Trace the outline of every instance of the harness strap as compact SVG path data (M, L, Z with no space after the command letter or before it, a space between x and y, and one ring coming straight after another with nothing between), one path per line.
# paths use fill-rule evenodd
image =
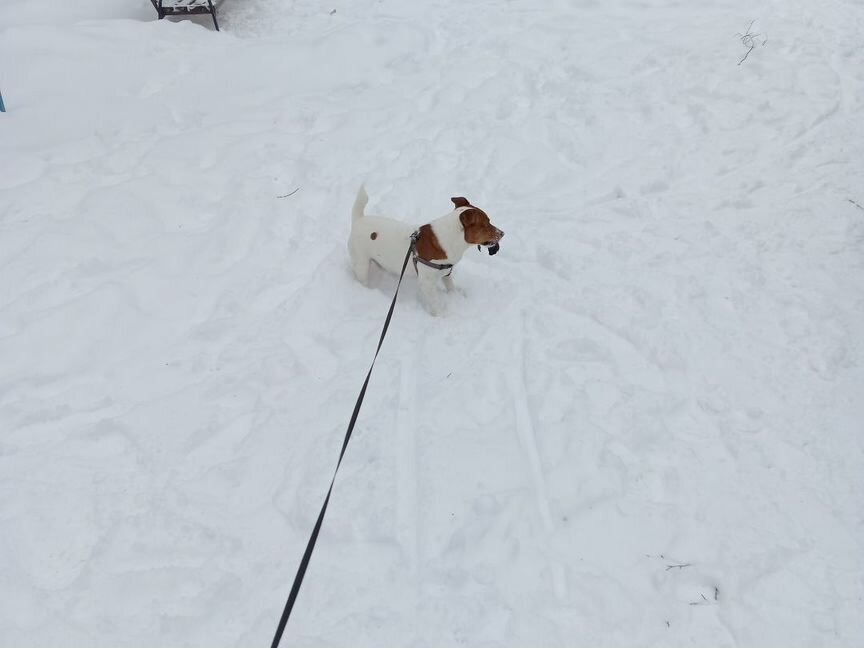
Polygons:
M328 491L297 571L287 600L276 630L272 643L271 648L278 647L304 578L322 526L337 474L352 434L361 408L374 366L390 324L401 284L409 259L414 252L416 237L415 233L405 257L397 285L379 340L373 360L359 394L345 434L341 450Z
M418 272L417 268L417 264L419 263L437 270L450 270L446 276L449 276L452 272L453 264L440 264L429 261L422 258L418 256L415 251L413 257L413 261L415 272Z
M411 245L412 260L416 274L420 274L417 267L418 263L437 270L451 270L444 276L449 276L452 274L453 264L440 264L429 261L419 256L416 251L416 245L419 235L419 231L418 229L411 237L412 244Z

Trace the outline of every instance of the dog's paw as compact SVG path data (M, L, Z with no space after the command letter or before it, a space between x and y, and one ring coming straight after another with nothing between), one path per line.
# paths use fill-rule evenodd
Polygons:
M468 298L468 293L464 287L458 286L453 286L449 293L458 295L462 298Z
M443 282L445 290L448 294L456 293L461 295L463 297L467 297L467 293L461 287L457 287L449 276L444 278Z
M425 309L428 314L433 317L440 317L442 314L442 309L439 307L433 307L425 306Z

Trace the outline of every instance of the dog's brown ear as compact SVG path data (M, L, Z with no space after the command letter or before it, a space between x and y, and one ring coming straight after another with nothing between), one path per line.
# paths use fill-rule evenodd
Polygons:
M480 217L478 210L474 209L470 209L465 211L460 214L460 220L462 224L465 228L473 226L478 224Z
M469 202L466 198L462 197L453 197L451 199L456 208L471 206Z

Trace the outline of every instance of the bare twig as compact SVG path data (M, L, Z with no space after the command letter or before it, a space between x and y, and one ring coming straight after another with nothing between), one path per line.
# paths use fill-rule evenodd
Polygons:
M743 38L750 30L755 23L755 19L751 21L751 22L748 26L747 30L746 30L745 34L738 33L736 34L739 38Z
M287 194L278 196L276 197L280 199L289 197L297 193L300 189L300 187L299 187Z
M848 201L849 202L859 209L863 210L864 212L864 206L863 206L854 200L852 199L847 199Z
M738 63L739 66L746 60L752 50L756 47L757 43L756 38L760 35L757 33L751 33L751 29L756 20L753 20L748 26L746 32L742 34L740 33L736 34L739 38L742 44L749 49ZM763 46L767 41L767 36L762 43Z
M692 565L691 563L683 563L681 564L671 564L666 566L666 571L668 571L674 568L682 569L686 567L688 567Z

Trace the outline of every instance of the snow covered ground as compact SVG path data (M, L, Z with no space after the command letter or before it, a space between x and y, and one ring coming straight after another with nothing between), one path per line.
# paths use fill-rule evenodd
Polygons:
M287 646L701 646L864 646L864 244L864 6L851 0L610 0L406 1L223 0L220 34L206 20L157 22L147 0L0 0L0 86L9 112L0 115L0 647L267 646L322 499L395 283L383 276L374 290L361 287L350 276L345 245L354 190L365 180L375 210L419 223L447 212L452 195L466 195L507 232L498 256L471 253L454 275L467 294L449 297L446 317L428 317L408 280L335 490L325 527L283 644ZM748 56L738 36L753 19L758 45Z

